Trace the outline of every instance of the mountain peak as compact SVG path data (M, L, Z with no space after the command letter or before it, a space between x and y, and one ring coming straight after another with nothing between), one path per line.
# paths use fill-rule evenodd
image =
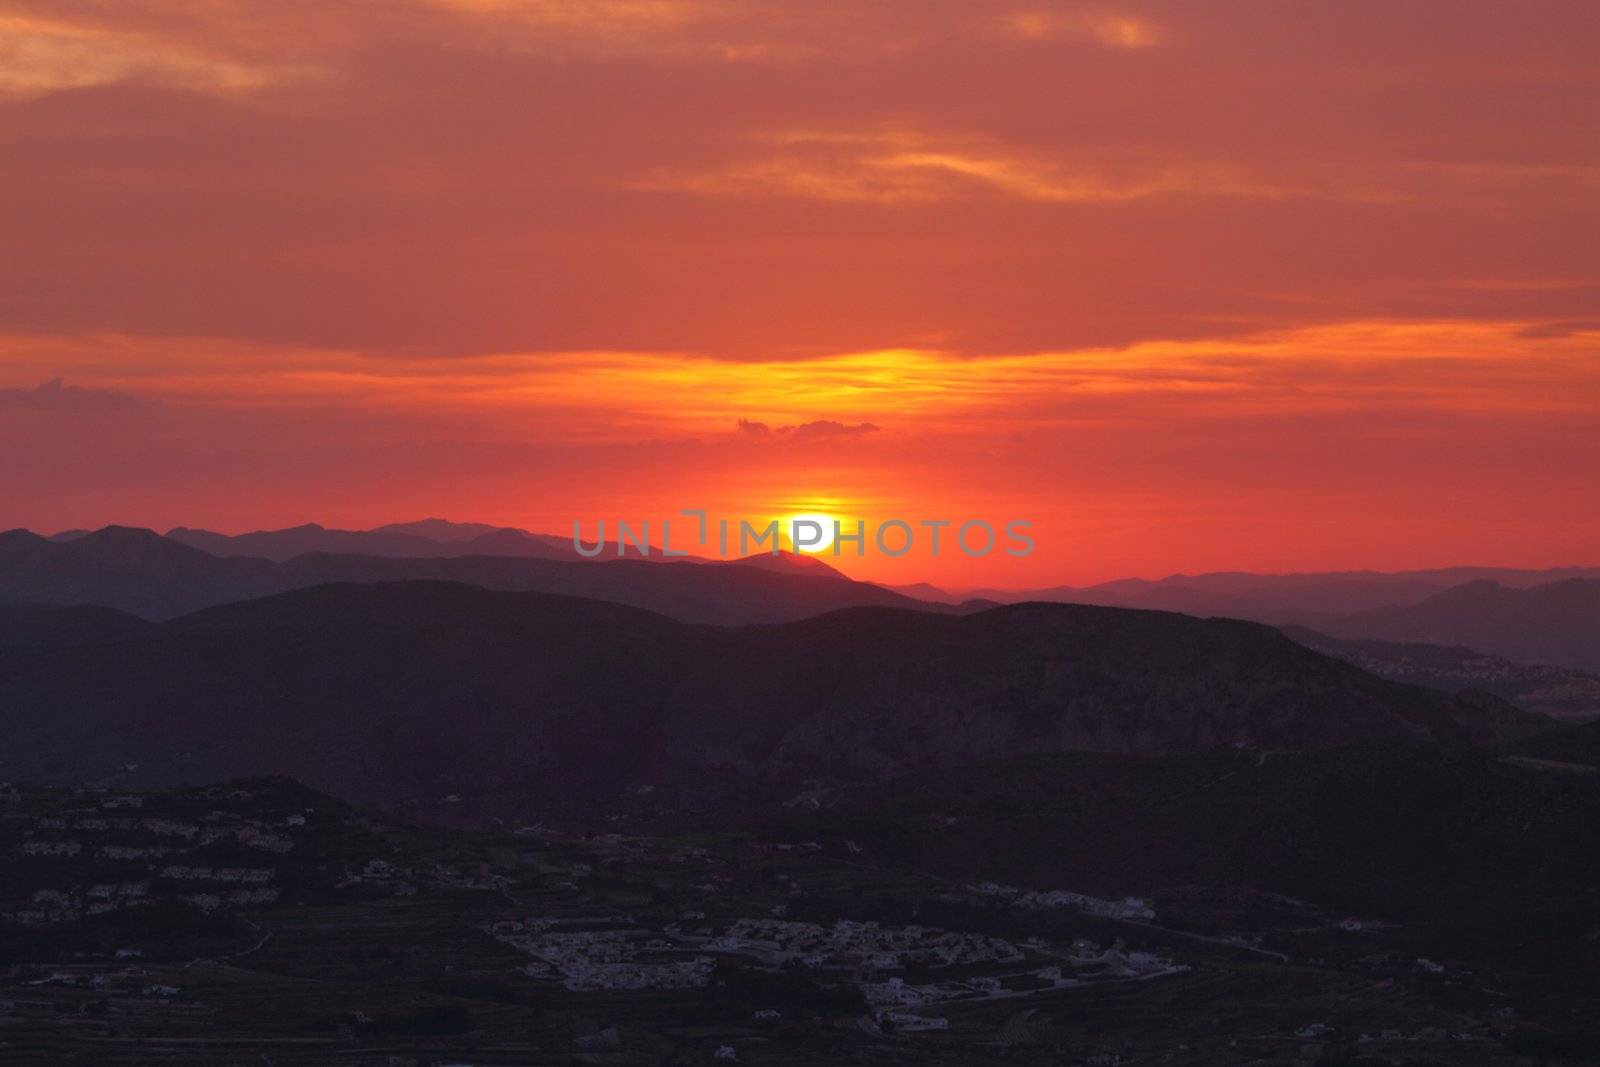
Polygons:
M0 558L22 558L40 547L50 544L48 540L24 528L17 528L0 533Z
M119 558L130 560L161 560L207 558L207 554L200 550L146 528L109 525L75 540L59 543L56 547L76 558L104 559Z
M109 544L145 544L168 540L160 534L148 528L126 526L111 524L93 531L78 541L82 543Z
M762 552L730 561L734 565L746 566L786 573L800 573L814 576L850 580L847 575L813 555L781 549L774 552Z
M499 531L504 528L481 523L463 523L437 517L431 517L425 519L405 522L393 523L377 527L369 532L376 533L405 534L444 543L468 541Z

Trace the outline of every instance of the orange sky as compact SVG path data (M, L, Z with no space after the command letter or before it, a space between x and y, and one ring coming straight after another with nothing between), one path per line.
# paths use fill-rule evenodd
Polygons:
M0 526L194 525L233 531L311 521L356 527L435 514L564 532L575 517L654 518L693 506L736 517L823 510L849 517L1032 519L1039 548L1030 559L851 561L845 569L872 578L1018 586L1197 570L1600 563L1600 73L1593 6L1583 2L1031 3L922 0L398 0L394 3L0 0Z

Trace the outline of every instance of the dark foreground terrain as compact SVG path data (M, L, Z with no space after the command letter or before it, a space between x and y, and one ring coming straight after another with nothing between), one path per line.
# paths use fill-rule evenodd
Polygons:
M0 1060L6 1063L381 1064L893 1064L1588 1063L1600 1052L1600 965L1590 869L1482 854L1476 881L1451 866L1428 902L1402 896L1385 908L1385 884L1415 885L1395 846L1376 849L1378 868L1340 871L1344 846L1252 824L1208 831L1211 816L1245 807L1255 755L1232 752L1145 772L1144 761L1080 767L1084 786L1054 791L1042 783L1089 756L1016 768L1016 789L1043 805L1033 825L1009 798L962 775L938 791L919 779L817 797L750 816L749 825L655 827L616 812L611 833L574 833L533 825L474 831L420 828L274 778L173 792L8 790L0 802ZM1546 776L1495 762L1498 799L1541 795L1570 822L1572 853L1593 864L1593 780L1580 774ZM1101 821L1088 794L1117 786L1134 801L1130 824ZM1463 838L1439 846L1446 855L1491 845L1447 810L1440 828ZM1175 838L1123 836L1159 808ZM1293 869L1227 837L1302 853ZM1312 872L1303 897L1269 888ZM1322 779L1339 777L1351 756L1333 758ZM1422 798L1450 804L1451 784ZM1168 804L1187 791L1187 815Z
M1469 651L1337 641L1327 655L1262 624L1084 605L1026 604L940 613L869 604L779 624L710 626L602 600L434 581L317 585L154 622L104 607L10 604L0 610L0 901L0 1063L155 1064L1350 1064L1579 1064L1600 1059L1600 723L1563 724L1523 707L1543 668L1512 671L1500 696L1456 684L1484 667ZM1426 668L1438 688L1402 684Z

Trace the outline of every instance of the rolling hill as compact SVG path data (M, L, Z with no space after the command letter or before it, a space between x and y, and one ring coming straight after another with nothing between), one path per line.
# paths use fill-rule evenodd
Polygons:
M273 563L259 559L222 559L146 530L112 526L66 542L50 541L21 529L0 533L0 600L61 606L86 605L109 607L150 619L170 618L208 606L274 591Z
M220 557L143 529L109 527L70 542L56 543L21 530L0 534L0 601L110 607L154 620L169 619L207 607L326 583L428 580L461 582L499 590L554 593L600 599L660 612L684 621L729 624L788 621L852 606L894 606L946 611L867 583L853 582L819 561L764 557L755 565L742 561L714 565L684 561L540 559L506 555L443 554L423 557L306 553L281 561L242 557Z
M109 608L90 606L65 607L31 604L0 603L0 648L57 647L105 644L128 640L143 633L152 624L135 616Z
M1600 672L1600 579L1571 579L1527 588L1512 588L1492 581L1477 581L1453 588L1415 604L1374 609L1307 623L1333 636L1463 646L1526 663L1539 663Z
M711 804L744 794L774 796L816 781L866 780L923 768L1065 750L1141 753L1195 751L1230 745L1300 750L1376 738L1454 746L1521 736L1541 723L1491 698L1458 697L1384 682L1255 624L1068 605L1018 605L963 616L860 607L789 624L727 628L686 624L620 604L434 582L326 585L220 607L147 628L115 643L51 648L0 648L0 726L8 736L7 774L21 781L67 783L110 777L150 786L195 784L255 773L285 773L347 797L400 804L455 794L485 809L594 803L649 784Z

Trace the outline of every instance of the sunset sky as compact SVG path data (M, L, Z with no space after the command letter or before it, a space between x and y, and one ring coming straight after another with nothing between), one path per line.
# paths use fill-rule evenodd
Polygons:
M0 0L0 528L184 524L234 532L314 521L352 528L436 515L567 533L574 518L653 518L696 506L716 514L1033 520L1038 549L1030 559L845 561L852 575L1014 587L1220 569L1281 570L1600 563L1600 14L1590 1L1060 3L836 0Z

